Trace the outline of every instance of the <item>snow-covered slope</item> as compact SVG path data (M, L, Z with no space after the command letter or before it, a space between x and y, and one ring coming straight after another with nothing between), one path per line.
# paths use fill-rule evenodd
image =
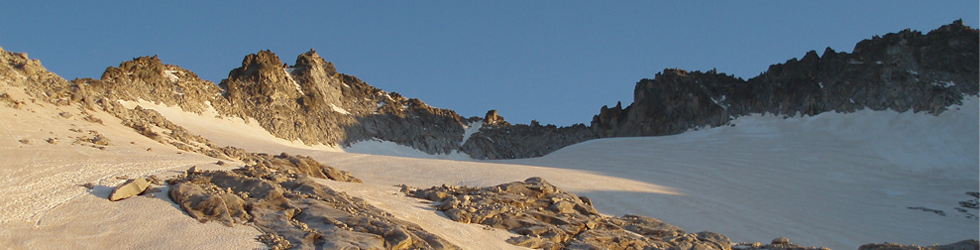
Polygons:
M978 221L955 209L960 201L971 199L965 192L978 190L978 151L978 100L971 96L965 103L938 116L887 111L861 111L849 114L826 113L811 117L788 118L758 115L737 119L734 126L705 129L672 136L595 140L571 146L541 158L505 161L514 164L546 166L589 171L599 174L665 186L677 190L679 195L640 192L600 191L580 193L592 197L600 211L612 214L638 214L658 218L691 231L711 230L731 237L733 241L760 241L783 236L803 245L826 246L836 249L856 249L860 244L875 242L899 242L929 245L974 238L978 235ZM913 209L908 207L921 207L945 211L945 216ZM970 208L969 213L976 215L977 210Z

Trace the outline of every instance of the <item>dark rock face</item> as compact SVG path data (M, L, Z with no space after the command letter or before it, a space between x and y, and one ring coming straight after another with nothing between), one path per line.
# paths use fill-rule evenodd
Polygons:
M927 112L936 115L955 103L960 105L963 95L978 95L978 31L957 21L926 34L908 30L863 41L857 44L852 53L836 52L829 48L819 57L815 51L810 51L801 59L792 59L783 64L771 65L768 71L748 80L714 72L690 72L669 68L652 79L644 79L636 84L633 104L625 108L618 104L614 108L603 107L592 122L592 129L601 137L642 136L677 134L692 128L724 125L735 117L756 113L764 113L793 116L798 115L813 115L828 111L849 112L861 109Z
M433 201L436 208L444 213L452 220L465 223L476 223L495 228L505 229L520 235L507 240L512 244L537 249L675 249L682 250L705 249L730 250L731 243L727 237L711 232L689 234L679 228L662 222L656 219L633 215L628 215L621 217L608 217L599 215L587 199L561 190L540 178L534 177L521 182L515 182L484 188L444 186L425 189L405 189L406 193L412 196Z
M904 245L892 243L868 244L860 246L858 250L973 250L980 249L980 241L974 239L972 240L966 240L954 243L943 245L938 245L925 247L914 245Z
M233 171L208 171L202 172L190 170L185 174L168 181L171 186L169 194L172 200L191 216L203 222L216 221L228 226L248 222L267 234L260 238L273 249L427 249L455 249L459 248L411 223L400 220L360 199L331 189L314 181L307 173L330 176L331 170L309 168L318 163L308 158L288 156L284 154L266 159ZM347 180L357 180L346 174Z
M459 151L467 154L474 159L510 159L539 157L569 145L597 138L587 126L580 124L568 127L558 127L554 125L541 126L536 124L528 125L521 124L511 125L505 122L496 122L505 125L485 126L475 133L460 147Z

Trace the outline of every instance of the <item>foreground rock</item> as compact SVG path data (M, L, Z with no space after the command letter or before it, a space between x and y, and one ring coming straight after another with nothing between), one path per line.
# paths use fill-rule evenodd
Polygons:
M359 199L317 183L311 176L320 176L358 182L355 178L348 176L340 178L333 177L332 171L325 171L308 158L288 156L284 154L270 159L259 160L242 168L230 171L191 171L168 181L172 185L168 196L190 215L201 222L214 221L230 226L239 223L249 223L266 234L259 239L274 249L298 248L304 249L460 249L445 240L423 230L418 226L399 219Z
M455 221L467 223L476 223L507 230L520 235L507 241L512 244L537 249L673 249L679 250L700 249L730 250L731 242L727 237L711 232L687 233L681 229L652 218L634 215L615 217L602 216L592 207L590 199L565 192L535 176L524 181L483 188L444 186L425 189L405 189L406 193L412 196L433 201L434 206Z
M150 182L145 178L140 177L140 178L131 179L113 190L109 197L109 201L116 201L139 195L143 193L149 186Z

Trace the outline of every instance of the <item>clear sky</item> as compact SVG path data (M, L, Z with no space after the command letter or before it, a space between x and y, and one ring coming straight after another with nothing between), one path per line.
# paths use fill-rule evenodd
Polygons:
M25 52L41 61L48 69L66 78L100 77L105 68L139 56L158 55L164 63L178 65L197 73L202 79L219 82L249 54L269 48L285 62L292 65L297 55L313 48L341 72L354 75L376 87L414 97L436 107L453 109L464 116L482 116L488 109L496 109L511 123L529 123L532 119L557 125L588 124L602 105L630 104L635 83L643 78L651 78L664 69L716 70L748 79L766 70L768 65L804 55L809 50L823 51L826 47L849 52L861 40L909 28L926 32L960 18L970 27L977 27L980 10L977 1L493 1L280 1L114 1L0 1L0 46L9 51Z

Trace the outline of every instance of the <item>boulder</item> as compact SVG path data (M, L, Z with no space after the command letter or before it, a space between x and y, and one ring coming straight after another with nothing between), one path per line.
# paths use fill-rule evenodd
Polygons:
M773 239L771 242L772 245L785 245L790 244L790 242L788 238L784 237L778 237L780 238Z
M149 180L141 177L139 178L132 179L115 188L109 197L109 201L116 201L128 198L134 196L142 194L150 185Z

